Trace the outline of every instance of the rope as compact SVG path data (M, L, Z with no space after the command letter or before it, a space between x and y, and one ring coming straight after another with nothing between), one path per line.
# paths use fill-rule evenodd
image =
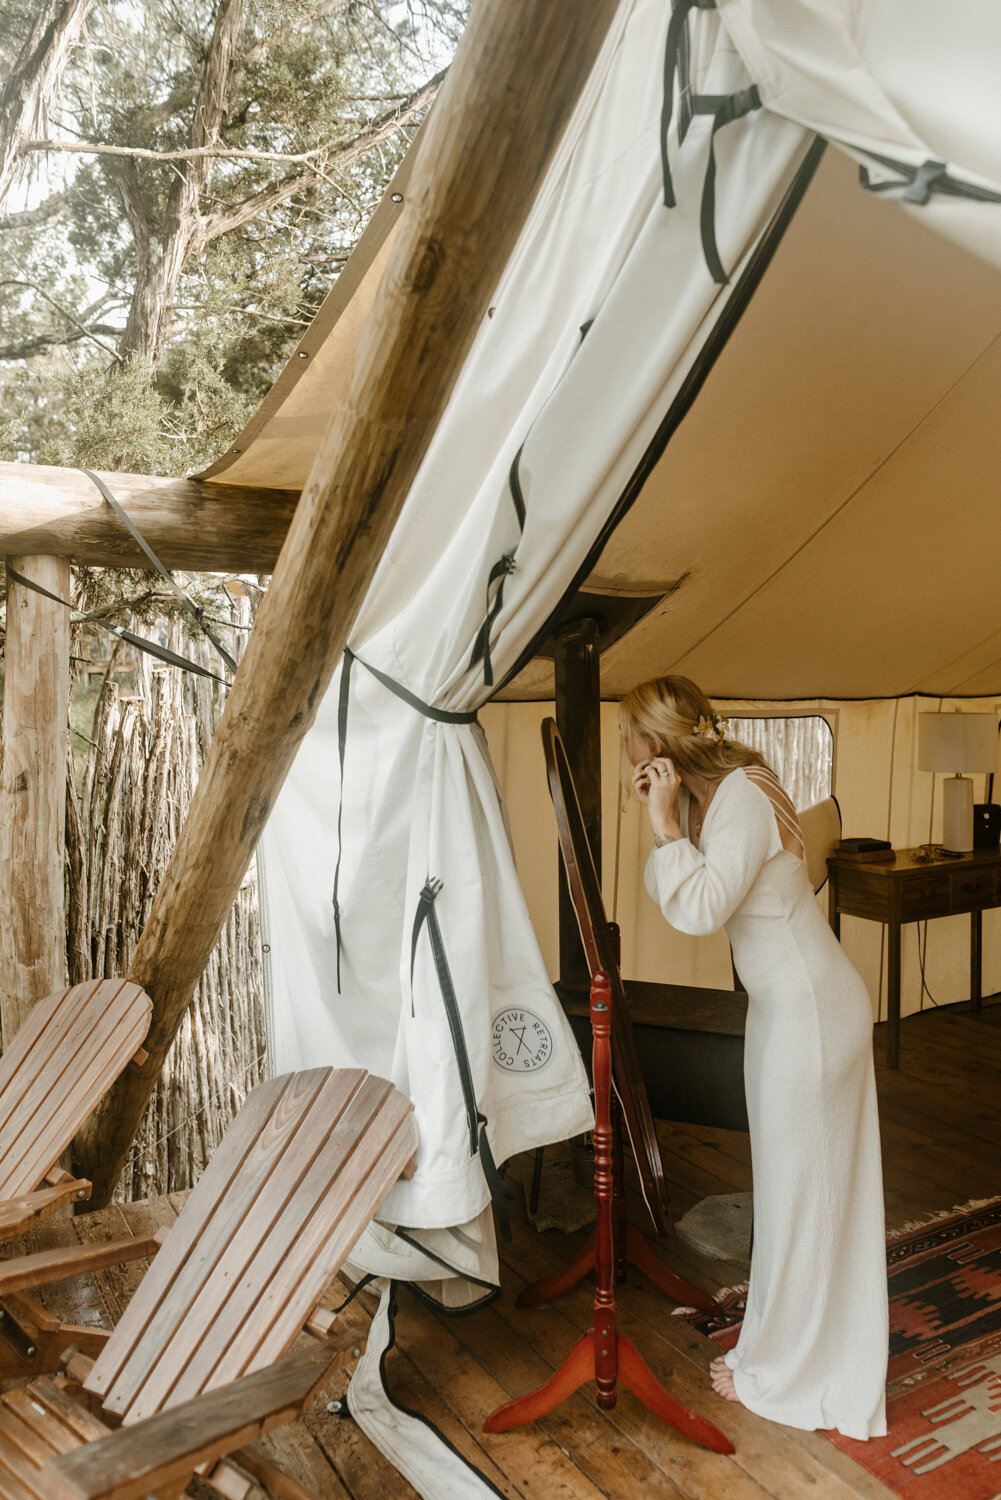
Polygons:
M154 1140L147 1149L154 1152L199 1117L208 1109L221 1101L224 1090L220 1089L217 1093L210 1096L205 1103L170 1131ZM245 1077L263 1061L267 1054L267 1048L232 1078L226 1086L227 1089ZM130 1161L138 1157L140 1150L138 1140L132 1146Z

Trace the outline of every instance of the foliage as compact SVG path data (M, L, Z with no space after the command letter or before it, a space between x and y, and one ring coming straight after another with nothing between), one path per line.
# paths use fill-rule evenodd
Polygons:
M167 161L51 152L29 156L23 208L9 200L0 228L0 458L170 475L196 471L223 452L265 394L335 279L415 130L427 99L411 97L446 64L463 23L462 0L381 6L371 0L185 0L105 0L93 8L48 114L46 138L160 152L188 150L206 140L210 149L256 154ZM0 60L10 63L27 25L32 0L0 0ZM405 122L355 161L345 157L343 148L398 111ZM236 38L228 63L223 36L227 24Z

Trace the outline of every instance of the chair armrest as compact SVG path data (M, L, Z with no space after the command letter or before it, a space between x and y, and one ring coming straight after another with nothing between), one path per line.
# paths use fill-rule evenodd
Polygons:
M153 1236L112 1242L73 1245L0 1260L0 1297L19 1291L51 1284L75 1275L152 1256L158 1251L167 1231L163 1231Z
M332 1371L359 1355L363 1341L356 1334L347 1332L292 1354L276 1364L159 1412L45 1464L46 1494L56 1500L144 1500L150 1491L190 1477L197 1467L223 1457L299 1415Z
M88 1180L71 1178L67 1176L56 1185L10 1199L0 1200L0 1240L8 1239L18 1234L38 1219L49 1216L65 1205L90 1198L92 1184Z

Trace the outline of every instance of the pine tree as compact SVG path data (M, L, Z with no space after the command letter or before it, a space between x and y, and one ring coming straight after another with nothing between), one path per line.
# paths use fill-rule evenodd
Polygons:
M367 0L164 0L107 0L92 9L77 0L81 25L46 75L47 118L35 109L36 137L21 128L15 158L29 175L29 205L18 210L12 193L0 229L0 457L176 476L197 469L222 452L264 395L341 268L441 81L442 69L462 28L462 5L443 0L383 9ZM29 52L38 8L19 0L0 0L0 32L8 70Z

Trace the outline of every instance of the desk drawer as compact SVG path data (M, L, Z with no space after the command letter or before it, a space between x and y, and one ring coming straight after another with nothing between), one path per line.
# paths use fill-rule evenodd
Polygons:
M957 912L963 912L977 906L989 906L995 901L997 885L996 871L992 869L976 871L955 871L951 877L952 900L952 909Z
M908 879L903 883L901 921L906 922L946 915L954 908L949 871L937 871L912 879Z

